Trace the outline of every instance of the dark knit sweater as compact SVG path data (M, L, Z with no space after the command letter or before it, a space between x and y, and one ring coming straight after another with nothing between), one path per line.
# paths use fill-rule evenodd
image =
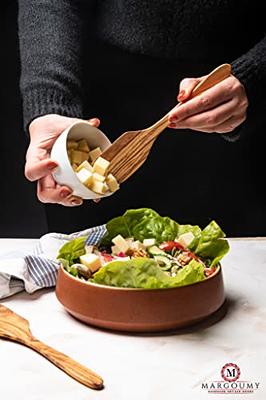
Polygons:
M55 113L71 116L83 117L82 90L82 63L83 51L90 53L88 27L92 27L98 38L129 52L194 64L203 63L215 66L226 61L232 64L234 73L245 86L251 107L258 108L264 100L262 88L266 86L266 55L265 18L263 10L263 1L244 0L240 2L229 0L103 0L96 1L90 0L19 0L19 31L22 73L21 78L21 88L23 99L25 127L35 117L49 113Z

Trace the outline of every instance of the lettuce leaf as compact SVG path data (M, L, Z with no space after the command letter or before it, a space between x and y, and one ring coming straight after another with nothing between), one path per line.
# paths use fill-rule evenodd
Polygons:
M157 263L154 260L146 258L137 258L127 261L114 261L106 265L96 272L90 281L96 283L111 286L129 288L140 288L149 289L168 288L187 285L200 281L204 279L204 269L203 265L194 260L193 260L174 277L171 277L161 270Z
M146 238L155 238L157 245L168 240L173 240L177 236L178 230L178 224L173 220L168 217L161 217L158 213L151 209L147 208L141 208L139 209L135 209L127 210L124 215L111 220L106 224L107 232L101 242L101 246L111 246L113 238L119 234L120 234L124 237L134 237L134 239L142 241Z
M64 244L60 249L57 257L60 261L63 260L67 261L69 266L77 262L79 262L79 257L84 254L85 254L85 243L87 238L85 237L80 237L75 239L74 239Z
M228 242L223 238L225 238L225 234L218 225L215 221L211 221L211 223L204 228L201 233L201 236L199 240L196 248L194 251L195 254L204 259L211 259L211 266L216 265L229 250L229 246Z

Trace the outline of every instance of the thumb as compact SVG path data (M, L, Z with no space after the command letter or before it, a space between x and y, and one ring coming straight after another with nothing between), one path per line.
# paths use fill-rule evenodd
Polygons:
M180 83L179 92L177 98L177 99L179 102L183 102L189 99L193 90L200 81L200 78L184 78Z
M92 126L97 127L100 125L100 120L97 118L92 118L87 120Z

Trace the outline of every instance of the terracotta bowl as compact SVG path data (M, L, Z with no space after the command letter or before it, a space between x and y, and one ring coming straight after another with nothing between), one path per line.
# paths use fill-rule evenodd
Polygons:
M152 332L170 330L191 325L204 319L211 315L221 307L224 301L224 288L221 268L219 267L213 275L203 281L194 284L181 287L166 289L151 289L119 288L90 283L81 280L72 276L61 267L58 274L56 289L56 295L58 299L69 313L78 319L88 324L108 329L132 332Z

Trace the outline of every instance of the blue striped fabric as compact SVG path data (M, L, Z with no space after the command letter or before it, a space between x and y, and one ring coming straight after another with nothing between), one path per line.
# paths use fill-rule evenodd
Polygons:
M97 245L101 240L107 231L105 225L103 225L93 228L91 228L91 231L86 241L86 245Z
M29 255L25 257L25 261L27 266L27 269L30 279L40 288L50 287L55 286L57 277L57 272L59 268L59 262L55 261L46 258L43 254L41 255L42 252L40 244L38 244L35 250L35 255ZM101 240L106 233L106 229L105 224L97 227L92 228L87 232L88 236L86 241L86 245L97 245ZM69 241L76 237L83 236L82 232L75 234L69 236L68 241ZM64 241L65 244L67 241Z

